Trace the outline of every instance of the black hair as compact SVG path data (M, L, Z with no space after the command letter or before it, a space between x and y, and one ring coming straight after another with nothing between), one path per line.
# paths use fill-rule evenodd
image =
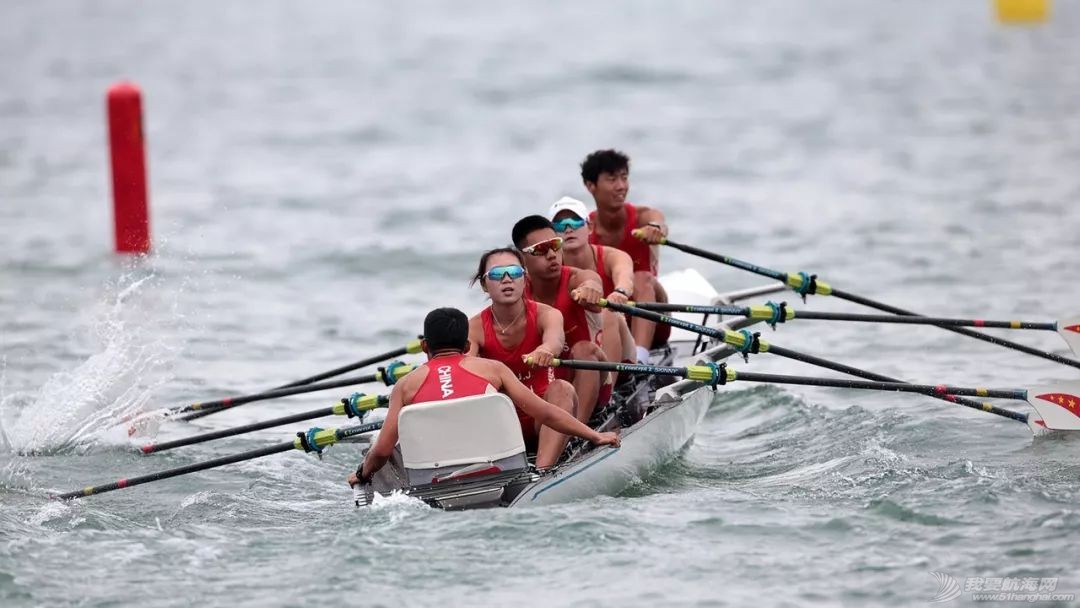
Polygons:
M601 173L617 173L623 170L629 171L630 159L626 154L614 149L597 150L588 155L581 164L581 177L585 183L596 183Z
M531 215L523 218L514 225L512 231L512 240L515 246L519 249L523 247L525 237L533 231L545 228L551 228L554 232L554 227L550 220L543 216L537 215Z
M505 253L514 255L517 259L521 267L525 268L525 260L523 255L518 249L511 247L501 247L486 251L481 257L477 269L476 273L472 278L470 282L470 286L482 280L486 272L486 268L489 258L494 255Z
M443 350L451 349L463 352L468 341L469 321L466 315L456 308L445 307L435 309L428 313L424 321L423 334L430 354Z

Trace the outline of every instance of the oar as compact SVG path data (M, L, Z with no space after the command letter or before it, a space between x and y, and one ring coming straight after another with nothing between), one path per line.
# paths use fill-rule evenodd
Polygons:
M807 273L784 273L687 245L664 239L663 244L700 257L721 263L780 281L805 298L807 294L828 295L894 314L908 316L920 316L918 314L835 288ZM959 327L941 326L950 331L1077 368L1080 368L1079 361L1027 346L1001 338Z
M409 342L404 346L381 354L375 355L348 365L340 367L277 387L274 389L290 388L309 384L323 380L407 354L416 354L421 352L421 337Z
M713 314L739 316L765 321L771 325L797 319L897 324L992 328L998 329L1054 331L1060 335L1074 353L1080 355L1080 317L1051 321L995 320L935 317L879 315L794 310L787 307L785 303L776 304L772 302L755 306L711 306L642 302L632 304L641 309L657 312L679 312L697 314Z
M638 307L620 305L601 299L601 304L611 309L657 322L664 323L696 333L718 339L733 347L745 357L750 353L769 353L855 376L877 381L890 382L903 382L898 379L864 370L785 348L762 340L758 334L751 334L748 330L734 331L708 327L668 316ZM1025 423L1029 423L1029 415L953 395L932 395L938 398L953 403Z
M852 380L742 372L737 372L722 363L681 367L673 367L588 361L554 359L551 365L577 369L673 376L694 380L713 387L740 380L744 381L916 393L932 396L963 395L1020 400L1028 402L1042 418L1041 425L1051 430L1066 431L1080 430L1080 382L1062 382L1056 385L1021 389L999 389Z
M420 338L408 342L405 346L372 356L357 362L283 385L274 388L267 392L304 386L351 371L406 354L413 354L421 352ZM173 407L161 413L165 416L181 416L180 420L190 420L221 411L231 404L236 405L235 401L248 397L246 396L223 399L204 403ZM138 430L134 425L128 428L128 435L132 435ZM128 418L122 422L131 422Z
M352 436L381 429L383 421L338 429L322 429L315 427L306 432L298 432L296 438L288 442L210 460L133 478L128 478L102 485L88 487L54 496L55 499L65 500L84 497L205 470L295 449L310 452L321 453L324 448Z
M389 405L389 397L382 395L366 395L355 392L352 396L342 399L340 403L333 406L237 427L195 435L172 441L146 444L140 448L143 455L185 446L197 444L223 438L332 415L344 415L350 418L357 417L362 418L365 411Z
M374 374L351 377L333 381L312 384L296 387L272 390L254 394L228 398L202 403L197 403L175 408L169 413L173 416L181 415L180 420L191 420L241 405L253 402L318 391L372 382L381 381L390 386L413 370L414 366L398 362L393 362Z

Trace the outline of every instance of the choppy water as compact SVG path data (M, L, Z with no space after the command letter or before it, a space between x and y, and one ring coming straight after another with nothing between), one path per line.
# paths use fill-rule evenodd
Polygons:
M617 146L634 156L632 199L662 206L678 239L781 269L814 271L843 288L926 313L1040 319L1076 312L1080 179L1080 9L1064 1L1044 27L1005 29L993 22L987 2L769 2L451 3L392 4L19 2L0 5L0 539L0 604L20 605L294 605L329 602L363 605L693 605L924 604L938 592L933 570L956 578L1057 578L1057 592L1080 593L1075 548L1080 540L1080 441L1033 440L1024 426L919 397L766 387L734 387L722 393L685 456L622 496L519 512L441 513L395 499L358 513L342 480L357 460L355 448L334 448L322 462L292 453L66 504L47 502L44 495L287 440L288 428L141 458L107 422L149 407L266 388L398 346L416 333L424 312L437 305L482 306L466 281L479 250L506 242L511 222L566 194L583 196L576 165L592 148ZM791 324L771 337L773 342L912 380L1011 387L1077 375L1073 370L931 329ZM135 265L113 258L102 104L107 84L126 76L145 88L156 254ZM165 425L159 438L172 438L330 404L325 394L245 407L189 425ZM695 267L725 290L758 284L754 277L666 250L664 268ZM759 356L750 368L816 374L807 367ZM1064 354L1055 336L1036 334L1017 339ZM814 308L848 309L817 298Z

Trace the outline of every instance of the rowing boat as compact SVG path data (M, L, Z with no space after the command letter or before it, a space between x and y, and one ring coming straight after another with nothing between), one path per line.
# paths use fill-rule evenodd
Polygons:
M720 295L700 274L689 270L661 277L670 298L684 303L624 305L600 299L599 306L672 327L669 345L652 353L653 363L633 364L553 359L552 366L625 374L644 379L620 386L615 400L590 422L601 431L620 429L623 445L615 449L574 443L559 466L539 472L529 462L512 402L500 394L410 405L399 413L399 450L369 486L353 491L356 505L370 505L376 495L400 493L445 509L544 505L606 494L617 494L686 447L713 399L710 391L735 381L922 394L955 405L1024 424L1036 437L1080 434L1080 382L1067 380L1020 388L996 388L912 383L781 346L741 328L762 321L773 327L794 319L929 325L1077 369L1080 360L967 328L1055 331L1075 354L1080 356L1080 314L1053 321L996 320L924 316L838 288L807 272L783 272L665 239L663 245L778 281L769 285ZM382 427L382 420L338 428L313 427L280 444L53 495L64 500L104 493L293 450L319 454L336 443L367 440ZM413 368L395 360L373 373L326 382L321 380L421 349L418 340L405 346L267 391L147 412L150 417L189 419L222 411L245 403L380 381L390 386ZM139 448L145 454L332 415L362 418L387 404L387 396L356 393L329 407ZM789 310L785 302L751 306L731 306L736 301L779 292L787 287L800 296L830 296L886 312L888 316ZM737 352L745 357L766 353L843 373L856 379L754 373L728 367L726 360ZM1032 412L1018 411L969 397L1026 402ZM707 326L708 315L726 315L738 320ZM686 315L706 315L698 324Z
M616 495L663 463L677 456L690 442L713 399L713 390L696 381L665 382L663 377L646 376L619 391L597 421L599 431L621 427L622 445L618 448L571 447L569 458L550 470L538 472L510 446L510 450L491 435L521 433L512 416L506 426L478 424L466 431L481 435L464 439L437 432L450 418L449 408L460 407L464 416L469 408L482 407L476 400L492 401L491 397L467 398L433 405L430 413L441 418L431 421L431 429L423 429L425 412L414 423L405 414L414 408L403 409L400 423L402 438L393 457L374 478L370 486L353 490L356 506L368 506L376 497L399 493L416 498L432 506L448 510L549 505L603 495ZM783 285L775 284L720 295L697 271L685 270L660 277L671 299L727 306L737 301L783 290ZM675 328L667 346L652 351L653 362L664 365L722 361L736 352L729 346L703 344L697 334ZM726 329L738 329L758 321L737 319L719 324ZM507 405L492 402L492 415L478 420L491 420L505 414ZM424 442L409 443L410 422ZM463 458L461 449L473 450L477 455ZM494 438L496 444L485 452L483 446ZM446 442L441 454L440 442Z

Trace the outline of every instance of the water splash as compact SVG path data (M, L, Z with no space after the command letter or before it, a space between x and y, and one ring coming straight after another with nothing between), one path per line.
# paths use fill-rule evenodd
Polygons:
M160 303L157 273L136 268L123 275L106 290L115 292L97 314L89 329L95 352L72 370L55 373L34 395L12 395L0 398L0 437L5 450L24 455L34 455L86 451L99 443L114 444L127 442L126 426L120 422L138 416L144 409L154 389L166 380L165 365L175 359L179 349L170 344L155 323L174 318L156 309Z

